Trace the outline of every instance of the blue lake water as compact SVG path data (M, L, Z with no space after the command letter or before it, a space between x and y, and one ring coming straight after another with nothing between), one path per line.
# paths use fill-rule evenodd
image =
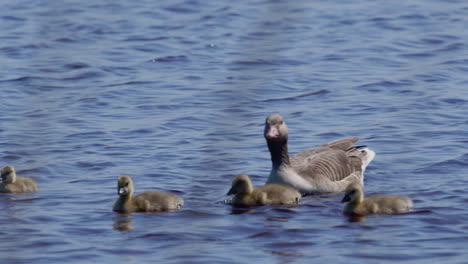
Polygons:
M468 258L467 164L468 120L468 3L464 1L200 1L20 1L2 2L0 14L0 165L10 164L16 166L19 176L34 177L41 189L36 193L20 195L0 194L0 257L3 263L393 263L466 263ZM410 196L415 202L414 214L368 217L362 222L349 222L341 213L341 194L305 197L297 207L261 207L241 214L218 202L224 200L234 174L245 173L251 175L255 186L262 185L267 179L271 164L263 133L264 118L271 113L282 113L289 127L289 150L294 153L346 136L356 136L378 154L365 173L366 191L368 195L381 193ZM118 176L124 174L133 176L137 193L151 189L175 192L186 200L182 212L121 215L112 212Z

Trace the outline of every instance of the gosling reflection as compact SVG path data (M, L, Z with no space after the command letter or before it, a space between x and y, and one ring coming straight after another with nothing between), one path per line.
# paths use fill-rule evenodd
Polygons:
M114 230L123 231L129 231L133 230L132 224L133 222L130 217L126 216L121 216L117 217L114 217L114 221L113 226Z
M238 215L246 213L253 211L253 208L252 207L248 208L232 207L231 210L231 214L236 215Z
M348 222L364 222L366 217L367 216L356 214L351 214L347 215L347 218Z

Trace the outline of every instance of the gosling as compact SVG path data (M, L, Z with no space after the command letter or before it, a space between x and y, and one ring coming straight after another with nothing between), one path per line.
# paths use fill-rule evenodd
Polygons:
M37 184L32 178L16 176L16 172L14 167L10 165L6 165L1 169L1 173L0 192L5 193L21 193L34 192L38 190Z
M413 205L412 201L409 197L399 196L384 195L380 195L364 198L364 194L363 187L359 184L354 183L347 186L345 191L345 195L341 202L346 203L343 208L343 213L347 215L359 215L364 216L370 214L396 214L409 212Z
M245 206L247 207L263 205L282 205L297 204L302 195L296 190L286 185L274 184L268 184L258 188L254 189L250 178L247 174L237 175L233 180L231 188L226 195L235 195L232 200L232 206Z
M133 197L134 188L132 178L129 176L125 175L118 178L118 186L117 190L119 197L115 202L113 208L114 211L122 213L146 212L174 211L179 210L183 207L184 203L183 199L173 194L154 191L146 191Z

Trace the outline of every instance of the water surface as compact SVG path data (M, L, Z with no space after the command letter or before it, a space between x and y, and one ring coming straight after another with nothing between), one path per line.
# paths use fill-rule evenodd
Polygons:
M36 193L22 195L0 194L0 255L3 263L246 263L319 263L421 263L425 262L466 263L468 234L467 187L468 61L468 4L463 1L392 1L387 3L350 0L338 3L307 1L179 1L164 3L159 1L49 2L16 1L2 4L0 15L0 99L0 164L13 164L20 175L35 178L41 189ZM221 203L235 174L248 173L257 187L265 182L271 166L268 151L262 135L264 118L271 113L281 113L289 125L289 149L293 153L342 137L357 136L378 154L366 171L365 184L368 195L382 193L411 196L417 213L392 216L371 216L360 222L351 222L341 215L341 195L307 197L296 207L263 207L240 213ZM116 195L116 178L124 173L134 177L136 192L154 189L175 192L186 200L183 211L168 213L119 215L111 211Z

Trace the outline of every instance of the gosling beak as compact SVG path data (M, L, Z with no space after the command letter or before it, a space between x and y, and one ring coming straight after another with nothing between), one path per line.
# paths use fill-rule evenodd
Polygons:
M232 195L237 193L234 187L231 187L227 194L228 195Z
M347 202L351 200L350 196L347 194L346 194L341 201L341 203L343 203Z
M124 187L120 187L118 190L118 195L121 195L126 193L126 191Z

